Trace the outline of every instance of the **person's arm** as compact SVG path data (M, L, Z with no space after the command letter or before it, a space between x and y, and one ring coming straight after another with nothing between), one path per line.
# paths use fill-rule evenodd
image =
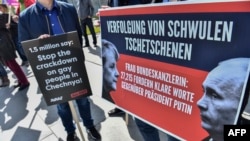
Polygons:
M7 23L6 27L11 29L16 28L17 28L18 24L17 25L18 20L18 16L17 15L13 15L12 17L11 15L11 19L10 23Z
M22 12L21 14L18 21L18 36L19 34L18 38L18 42L21 43L23 41L31 39L30 38L29 32L29 28L27 28L27 24L25 22L25 17L22 16Z

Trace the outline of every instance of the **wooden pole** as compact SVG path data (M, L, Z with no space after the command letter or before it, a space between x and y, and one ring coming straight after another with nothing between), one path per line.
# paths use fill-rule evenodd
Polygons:
M10 24L11 20L11 13L12 15L11 10L11 6L9 5L7 5L8 11L8 24Z
M127 126L129 122L129 117L128 113L125 113L125 120Z
M75 122L76 123L81 136L82 140L85 141L84 136L79 123L79 118L78 118L76 110L74 106L73 101L68 101L71 111L73 118Z

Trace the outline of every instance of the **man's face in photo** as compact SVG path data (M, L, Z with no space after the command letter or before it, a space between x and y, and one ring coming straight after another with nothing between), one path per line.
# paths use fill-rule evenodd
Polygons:
M200 110L200 114L202 122L201 124L203 128L209 132L210 133L222 134L223 136L223 129L225 124L233 124L234 122L237 111L239 105L240 97L238 86L239 80L237 72L235 72L235 69L222 67L221 65L210 72L207 77L203 83L203 88L204 94L202 98L197 102L197 104Z

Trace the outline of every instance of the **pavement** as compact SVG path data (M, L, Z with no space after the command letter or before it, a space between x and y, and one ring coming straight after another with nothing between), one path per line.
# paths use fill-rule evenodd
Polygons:
M14 74L7 68L9 78L11 82L9 87L0 88L0 141L65 141L67 135L57 113L56 105L47 106L32 71L30 66L27 67L21 66L31 84L29 88L21 91L13 88L13 86L17 80ZM126 115L115 117L109 117L107 113L116 106L100 97L101 92L102 78L101 74L102 70L100 52L101 54L100 41L99 39L99 47L92 47L83 48L86 60L85 62L93 95L89 97L92 115L96 127L99 131L102 137L102 141L143 141L140 133L131 115ZM81 141L86 141L90 140L87 135L86 130L80 119L76 132ZM19 65L21 62L19 58L17 58ZM96 36L100 39L100 35Z

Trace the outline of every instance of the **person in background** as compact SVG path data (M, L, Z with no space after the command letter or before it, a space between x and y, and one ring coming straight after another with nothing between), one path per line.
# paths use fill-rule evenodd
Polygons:
M26 89L30 84L22 69L21 68L18 64L16 60L17 56L16 53L16 49L9 30L10 26L10 23L8 23L8 19L4 18L1 22L6 25L0 26L0 58L1 62L9 68L14 74L17 77L18 81L18 83L13 87L15 88L19 87L19 91ZM8 10L8 8L6 4L0 4L0 10L2 13L6 13Z
M10 29L12 37L13 40L18 54L22 61L21 66L25 66L28 67L29 65L29 63L21 44L18 41L18 27L17 23L18 25L18 20L20 12L26 8L27 8L35 2L35 0L18 0L19 4L19 7L18 5L16 12L12 15L12 19L10 25Z
M220 62L214 69L209 72L202 85L203 89L203 96L198 100L197 105L200 110L201 122L201 127L207 131L210 137L205 138L204 141L211 141L209 140L218 141L224 141L224 125L231 125L235 124L237 111L238 111L238 107L242 96L242 92L246 78L248 74L248 67L250 62L250 58L233 58Z
M6 70L2 62L1 61L0 59L0 81L1 79L0 87L5 87L9 85L10 84L10 80L8 79L8 75ZM5 5L0 5L0 16L5 13L6 13L7 9L8 8L3 6ZM0 25L0 28L4 28L6 27L5 23L0 23L3 25ZM0 41L1 43L1 39L0 37ZM0 20L2 20L1 18Z
M17 31L18 24L17 26L18 20L18 15L11 15L11 20L9 24L7 26L10 31L12 39L16 48L16 50L18 54L22 61L21 67L22 66L28 66L29 64L26 56L23 50L23 49L19 43L18 45L18 29ZM6 7L2 7L2 8L4 12L4 13L8 13L9 11L8 12L8 7L4 8Z
M91 0L79 0L78 6L77 6L79 18L80 18L81 26L83 34L85 40L85 44L84 47L89 47L90 45L87 32L87 26L92 36L93 42L94 47L97 47L97 40L96 35L93 24L92 18L95 14L94 12L94 8Z
M21 44L19 44L18 39L18 18L20 18L16 15L12 15L12 19L10 24L9 27L10 27L9 29L11 33L12 39L14 43L18 54L22 61L21 66L25 66L28 67L29 65L29 63L24 51Z
M72 4L59 1L55 0L37 0L35 4L26 9L22 12L20 14L18 26L19 42L34 39L42 39L62 34L73 31L77 31L80 43L82 46L82 33L79 21L77 12L75 8ZM100 140L101 136L95 127L91 114L90 103L88 97L84 97L75 100L81 117L84 125L86 127L88 135L95 140ZM57 110L62 122L66 132L67 132L67 141L79 141L75 131L76 129L68 102L57 104Z

